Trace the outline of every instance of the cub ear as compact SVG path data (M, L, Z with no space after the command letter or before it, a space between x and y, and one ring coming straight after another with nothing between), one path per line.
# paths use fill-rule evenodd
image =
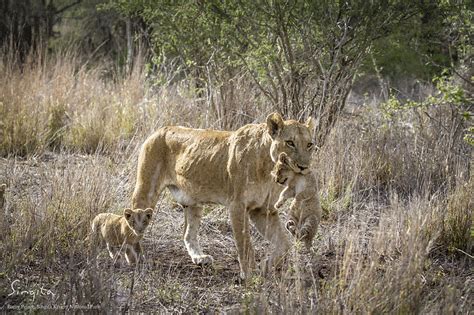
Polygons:
M297 234L296 233L296 223L292 220L290 218L290 221L289 219L285 225L286 230L292 234L293 235Z
M147 208L145 211L146 214L151 216L153 213L153 209L151 208Z
M310 131L311 135L313 134L315 125L315 119L311 116L309 116L305 123L305 124Z
M289 160L288 157L287 153L283 152L281 152L278 157L278 161L284 164L287 164L288 160Z
M130 218L133 212L132 209L128 208L127 207L124 211L124 215L126 219Z
M0 187L0 192L4 192L6 189L6 184L1 184Z
M276 113L273 113L268 116L266 121L267 125L267 130L271 137L273 138L279 134L284 125L284 123L282 117L279 113L275 112Z

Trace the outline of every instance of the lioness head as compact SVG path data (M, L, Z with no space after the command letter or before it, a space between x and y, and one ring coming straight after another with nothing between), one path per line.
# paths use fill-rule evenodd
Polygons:
M270 152L273 162L277 162L280 153L285 152L291 160L294 161L298 168L303 172L308 169L311 161L311 156L314 146L312 135L314 125L314 121L312 117L309 117L305 124L292 120L283 120L280 114L276 113L272 113L267 118L267 130L272 140Z
M288 179L294 178L295 173L301 172L299 168L288 156L285 152L279 154L277 162L276 162L271 174L276 182L282 185L286 183Z
M153 209L149 208L145 209L146 210L140 209L130 209L128 208L124 210L124 216L130 228L138 235L143 234L146 228L150 222L152 217Z

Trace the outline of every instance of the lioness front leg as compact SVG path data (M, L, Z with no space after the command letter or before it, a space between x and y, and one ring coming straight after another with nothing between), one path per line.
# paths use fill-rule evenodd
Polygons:
M194 263L199 265L203 265L212 264L213 260L212 256L203 254L201 247L198 240L198 233L202 215L202 208L197 206L189 206L184 208L185 217L184 238L184 242L189 255Z
M284 229L278 214L271 211L266 211L266 209L259 208L250 212L251 218L259 232L269 241L270 241L273 247L273 251L263 267L265 273L275 266L278 266L283 260L290 247L290 245L287 234Z
M253 247L251 241L249 230L249 223L248 212L243 204L235 203L229 207L230 218L235 241L238 253L239 262L240 266L240 277L243 279L247 279L255 268L255 256Z

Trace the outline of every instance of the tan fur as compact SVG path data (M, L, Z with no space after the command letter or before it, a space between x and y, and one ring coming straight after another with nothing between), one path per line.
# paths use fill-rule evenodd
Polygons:
M322 212L319 200L319 196L318 185L314 174L311 172L304 174L299 173L299 169L285 153L281 153L277 162L274 167L272 174L276 182L286 187L280 194L279 198L275 205L275 208L280 208L286 199L295 197L291 204L288 219L286 226L287 230L295 236L303 240L308 249L311 247L312 241L317 231Z
M111 258L115 259L117 254L124 248L126 261L130 264L134 264L142 253L140 242L144 232L151 220L153 209L149 208L147 209L125 209L123 215L118 215L110 213L102 213L97 215L93 220L91 225L93 234L96 238L101 237L105 242Z
M193 262L197 264L205 264L212 263L212 257L204 254L197 240L198 230L202 214L201 203L218 203L228 207L243 277L254 268L254 253L250 238L249 227L249 218L256 227L274 246L273 254L268 262L270 266L284 255L289 247L289 241L278 216L274 211L273 206L282 188L272 180L270 173L280 152L285 152L303 168L308 168L311 160L313 122L310 118L306 124L291 120L284 121L279 114L275 113L268 116L266 123L246 125L233 132L184 128L175 126L161 128L147 139L141 149L138 164L137 180L132 200L132 208L154 207L163 189L167 187L178 203L185 207L185 225L184 242Z

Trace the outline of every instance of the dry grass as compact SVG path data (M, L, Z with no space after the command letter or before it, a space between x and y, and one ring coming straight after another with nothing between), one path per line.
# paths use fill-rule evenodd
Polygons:
M224 126L235 128L249 122L262 115L253 104L255 91L248 93L248 84L243 79L235 78L236 83L232 82L232 100L233 109L225 108L222 103L225 98L220 91L225 90L223 86L208 95L206 99L198 99L189 87L192 82L183 82L159 87L153 86L147 81L142 58L137 57L132 74L124 78L108 71L110 64L91 65L69 51L55 56L37 54L30 57L21 69L7 56L0 60L0 72L2 76L0 83L0 113L2 118L0 125L2 136L0 142L0 155L28 156L50 150L59 149L78 152L92 153L96 152L109 153L125 147L137 137L141 139L163 124L178 124L199 127L211 127L216 128ZM246 93L241 92L240 87L247 87ZM264 107L260 106L260 110L265 111ZM242 100L238 105L236 99Z
M225 209L217 206L207 209L201 230L201 242L206 252L214 256L217 263L211 268L200 268L191 263L182 241L183 214L166 194L159 202L156 215L144 241L146 261L136 269L114 266L103 252L97 258L90 253L87 239L90 219L100 211L118 212L128 205L133 187L138 147L149 133L160 126L175 123L197 127L215 127L224 122L235 127L245 122L261 121L268 110L264 105L257 109L249 107L247 98L259 98L242 83L241 89L233 93L235 108L216 110L211 101L196 100L185 83L157 89L149 86L138 60L134 75L122 80L104 72L106 67L84 65L75 55L65 54L56 59L42 57L25 65L21 72L5 58L0 65L1 154L6 158L0 159L0 183L7 183L6 204L0 223L1 232L0 308L76 308L128 311L194 312L355 313L472 313L473 263L472 217L474 180L471 174L472 149L440 133L435 124L415 112L386 120L379 108L367 107L358 114L340 119L322 151L315 155L314 166L320 174L322 199L326 212L311 252L300 251L301 244L295 244L288 258L288 266L267 278L257 275L244 284L239 283L237 256ZM262 259L268 244L253 230L258 259ZM449 120L444 112L437 109L429 116ZM213 96L225 99L222 88ZM18 290L12 294L11 284Z

